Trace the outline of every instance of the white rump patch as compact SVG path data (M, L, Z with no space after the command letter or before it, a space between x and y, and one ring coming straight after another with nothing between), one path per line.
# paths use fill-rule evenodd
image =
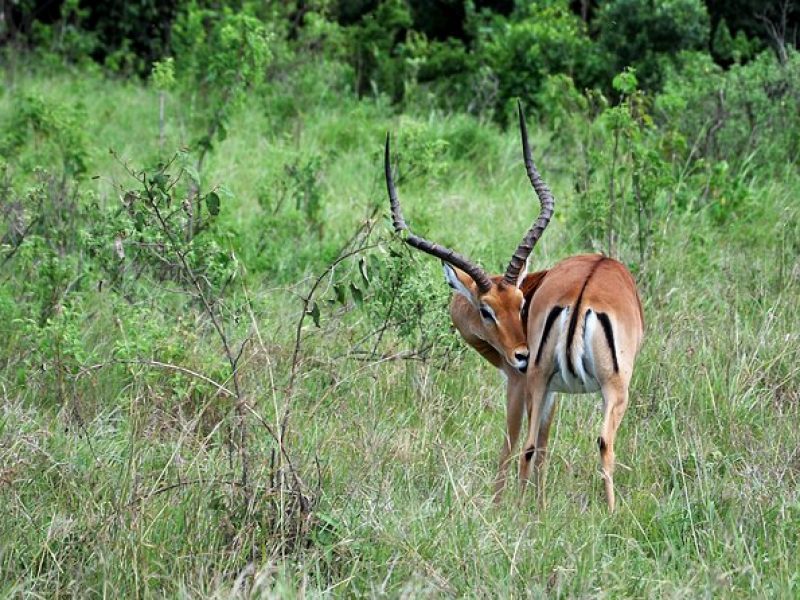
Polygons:
M583 338L584 353L582 357L582 367L589 377L596 382L596 372L595 361L593 351L593 342L595 333L597 329L598 320L595 312L590 309L585 319L585 328Z
M597 320L594 311L589 310L589 318L579 316L573 339L572 348L567 348L567 342L569 322L573 308L568 306L561 314L558 324L558 339L556 349L559 370L553 375L549 388L550 391L575 394L599 391L600 387L594 376L594 361L591 350L593 336L596 329ZM568 367L567 352L571 350L571 363L576 374L574 376Z

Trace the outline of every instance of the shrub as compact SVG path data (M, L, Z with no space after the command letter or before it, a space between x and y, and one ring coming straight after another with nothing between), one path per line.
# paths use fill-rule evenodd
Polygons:
M89 152L87 136L83 124L86 118L85 109L80 102L72 106L49 101L35 95L23 94L14 99L12 113L0 136L0 156L11 164L16 164L24 171L32 172L36 167L51 167L55 169L62 169L67 176L79 176L85 172Z
M797 160L800 144L795 133L800 125L800 53L789 52L786 64L781 66L771 51L764 51L747 64L735 64L726 72L715 65L707 55L696 53L682 56L683 69L668 71L664 92L656 98L656 116L661 124L668 124L686 138L693 156L726 161L736 168L751 161L766 168L780 168L785 161Z
M662 85L666 66L674 61L679 52L685 50L704 50L708 47L710 31L709 17L702 0L667 0L656 2L649 0L613 0L602 4L594 25L598 33L597 42L604 51L608 67L606 81L626 67L635 67L642 88L651 91L659 89Z
M594 44L587 36L583 22L570 11L567 1L542 1L529 4L526 9L517 11L509 18L493 16L477 28L476 51L478 64L486 64L498 79L498 94L495 108L502 119L513 112L512 101L517 98L522 98L528 106L539 106L539 94L549 75L560 74L571 76L582 88L596 81L595 73L601 59Z
M355 71L356 92L361 96L370 93L385 93L395 100L402 98L403 83L405 75L402 62L396 54L396 44L403 32L411 26L411 14L409 8L404 0L382 0L374 11L364 15L358 23L348 28L350 61Z

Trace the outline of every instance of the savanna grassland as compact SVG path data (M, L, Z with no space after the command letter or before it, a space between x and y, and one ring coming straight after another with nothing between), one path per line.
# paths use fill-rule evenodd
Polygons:
M371 90L348 53L392 15L379 14L353 31L318 12L294 38L278 25L279 12L205 13L192 3L173 22L172 61L162 56L143 76L129 53L102 63L80 56L85 40L67 11L61 36L5 47L0 118L0 592L5 597L453 597L796 597L800 592L800 286L799 57L792 47L749 46L722 68L704 52L688 51L674 64L623 69L582 89L556 59L533 91L501 78L485 103L485 70L467 82L418 76L445 48L427 48L421 71L403 71L399 89L383 80L398 64L375 38ZM599 395L562 396L551 439L545 510L518 500L516 485L494 506L491 485L505 428L503 379L449 327L449 292L437 260L408 249L391 231L382 167L384 136L391 131L404 216L416 232L464 252L493 272L501 271L539 209L523 167L512 107L518 96L526 102L535 160L556 196L556 215L530 259L533 271L577 252L607 252L625 262L637 278L646 320L645 342L633 377L630 405L617 439L617 512L607 514L598 467ZM564 26L565 11L550 7L534 27L535 9L510 17L510 39L498 35L471 49L501 74L503 43L513 56L516 36L547 24L583 53L590 42Z

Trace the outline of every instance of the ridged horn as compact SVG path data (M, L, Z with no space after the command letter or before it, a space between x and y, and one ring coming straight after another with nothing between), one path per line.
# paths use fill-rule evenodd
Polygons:
M518 100L519 121L524 161L528 177L539 199L541 207L539 215L535 222L525 235L513 255L504 275L504 280L512 285L516 285L521 270L533 249L549 222L553 214L555 202L551 191L547 185L542 179L531 157L526 124L521 102Z
M395 231L400 234L404 230L408 233L404 238L405 243L424 252L436 257L465 272L474 280L480 293L484 294L491 289L492 283L486 273L477 265L462 255L450 249L429 241L412 233L406 224L402 214L400 204L394 184L390 159L390 136L387 131L385 147L385 177L391 208L392 220Z

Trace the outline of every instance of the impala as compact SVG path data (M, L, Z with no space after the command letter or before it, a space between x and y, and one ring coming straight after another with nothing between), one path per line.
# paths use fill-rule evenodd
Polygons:
M543 505L542 475L551 425L556 406L555 393L579 394L600 391L603 398L603 423L597 440L608 508L613 512L615 503L613 483L615 435L628 403L628 389L635 358L643 339L644 318L633 276L620 262L602 255L579 255L567 258L548 270L527 274L528 257L553 215L554 198L532 161L524 115L519 105L519 119L526 172L541 204L540 214L517 248L503 276L488 276L477 264L449 249L412 234L403 218L391 171L389 134L385 146L385 174L395 232L406 232L404 242L442 260L446 280L455 292L450 307L451 319L464 340L507 377L507 432L502 446L495 486L495 500L499 500L506 481L507 469L520 434L523 406L528 414L529 429L518 469L523 494L533 461L538 497Z

